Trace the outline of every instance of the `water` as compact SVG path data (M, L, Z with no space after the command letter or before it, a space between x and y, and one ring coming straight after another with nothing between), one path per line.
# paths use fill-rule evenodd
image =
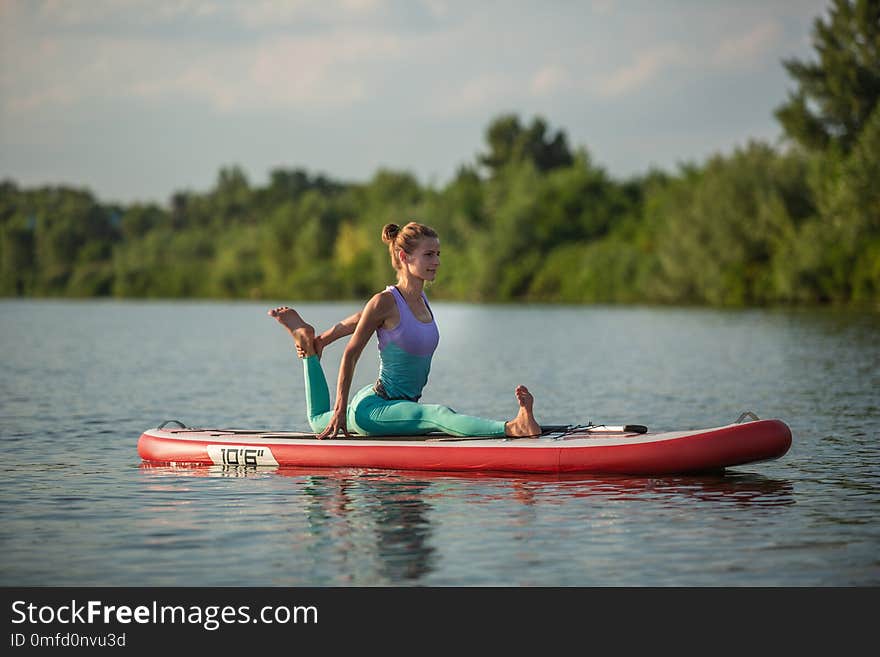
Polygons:
M830 311L719 310L435 304L442 336L424 401L445 403L461 411L507 419L515 410L513 386L524 382L536 394L538 419L546 424L575 422L642 423L657 431L729 424L744 410L787 421L793 432L793 447L781 460L730 469L724 477L644 477L464 475L362 470L239 470L144 467L135 452L140 432L172 417L191 425L306 430L302 373L286 333L264 311L277 303L1 301L0 306L0 433L3 456L0 586L159 586L539 585L546 586L856 586L880 584L880 315ZM298 305L304 316L322 328L357 310L357 304ZM357 388L376 376L376 345L366 348L354 377ZM328 347L322 362L334 382L342 343Z

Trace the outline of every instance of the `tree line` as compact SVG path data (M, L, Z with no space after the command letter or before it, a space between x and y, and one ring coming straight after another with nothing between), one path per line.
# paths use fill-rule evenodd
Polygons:
M495 117L486 130L484 152L441 187L424 186L409 172L381 169L366 183L341 182L300 169L274 169L265 186L253 186L239 167L223 168L209 192L175 192L167 205L103 203L87 190L64 187L21 188L10 180L0 183L0 296L316 299L365 298L394 278L380 235L384 223L416 220L434 227L441 234L443 267L434 297L467 301L501 301L704 304L722 306L789 304L843 304L880 308L880 3L875 0L834 0L828 16L815 19L813 34L817 60L783 62L797 87L776 113L786 140L779 145L756 141L670 173L658 170L624 180L612 178L583 147L572 149L563 130L552 130L541 116L524 123L516 114Z

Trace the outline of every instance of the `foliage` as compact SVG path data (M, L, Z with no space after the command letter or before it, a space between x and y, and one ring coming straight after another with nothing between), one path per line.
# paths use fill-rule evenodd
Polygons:
M876 0L834 0L827 22L818 17L814 23L814 44L820 60L812 63L789 59L784 65L799 87L777 111L776 115L788 135L808 149L823 151L833 147L845 153L853 146L880 99L880 3Z
M497 173L509 165L529 162L542 173L558 167L569 166L573 161L564 133L558 132L551 138L547 133L547 124L541 117L535 118L528 128L521 125L518 117L511 113L497 118L490 124L486 136L490 152L480 157L480 163L489 168L493 173Z

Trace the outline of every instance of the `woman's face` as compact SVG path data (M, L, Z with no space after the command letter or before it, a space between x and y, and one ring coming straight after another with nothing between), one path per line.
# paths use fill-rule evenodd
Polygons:
M417 246L410 255L401 251L401 261L405 269L412 275L426 281L433 281L440 264L440 243L438 238L433 238L425 237L420 240Z

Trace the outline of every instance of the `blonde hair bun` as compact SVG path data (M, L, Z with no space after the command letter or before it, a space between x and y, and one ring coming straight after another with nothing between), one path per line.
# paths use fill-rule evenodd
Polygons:
M384 243L390 244L394 242L399 234L401 229L397 224L393 223L388 223L383 227L382 234L382 239Z

